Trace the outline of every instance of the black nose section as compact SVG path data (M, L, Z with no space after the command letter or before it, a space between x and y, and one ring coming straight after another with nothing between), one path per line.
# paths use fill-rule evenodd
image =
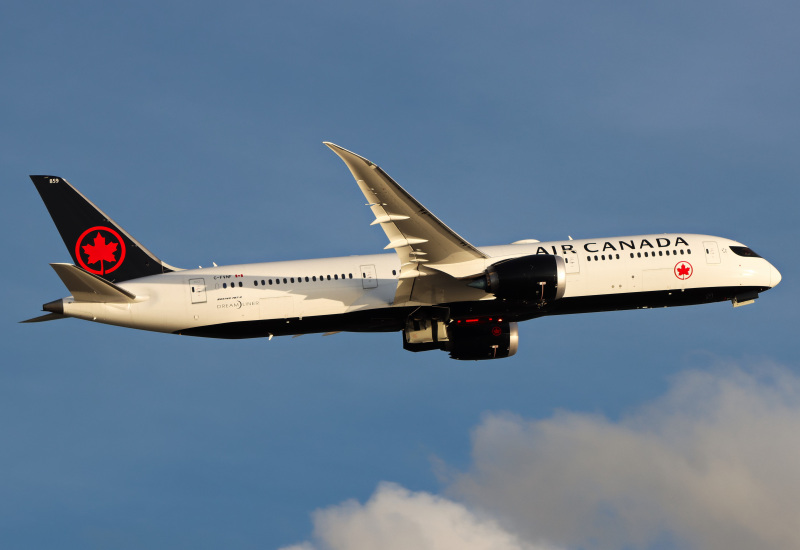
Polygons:
M54 301L47 303L42 306L43 311L60 314L64 314L63 305L63 300L59 299Z

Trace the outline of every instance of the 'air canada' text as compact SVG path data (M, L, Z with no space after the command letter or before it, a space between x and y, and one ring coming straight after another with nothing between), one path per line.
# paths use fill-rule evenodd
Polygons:
M672 246L689 246L688 242L682 237L676 237L674 244L669 238L663 237L655 238L655 244L644 238L640 240L631 239L627 240L596 242L587 242L582 246L586 252L593 253L599 253L609 251L640 250L647 248L653 249L660 248L666 248ZM538 246L536 254L559 254L557 248L554 244L551 248L552 252L543 246ZM571 244L560 244L561 254L576 252Z

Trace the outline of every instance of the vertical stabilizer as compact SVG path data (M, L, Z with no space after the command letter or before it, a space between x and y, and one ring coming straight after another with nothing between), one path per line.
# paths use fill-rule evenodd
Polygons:
M53 176L32 176L31 178L47 208L75 264L88 272L111 282L119 282L146 276L170 272L176 269L161 261L96 206L62 178Z

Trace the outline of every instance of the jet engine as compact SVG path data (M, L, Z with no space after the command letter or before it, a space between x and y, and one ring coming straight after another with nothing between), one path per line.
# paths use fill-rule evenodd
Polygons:
M462 360L474 360L497 359L513 356L518 350L518 328L516 322L510 322L494 316L483 316L468 318L449 319L448 311L443 308L424 308L416 311L409 316L403 334L403 348L409 351L418 352L437 349L448 351L451 358Z
M504 260L490 266L482 277L470 283L469 286L482 289L502 299L529 301L544 303L559 299L564 295L566 284L566 265L564 259L560 256L543 254L526 256Z
M501 319L482 318L462 319L452 321L447 327L448 340L443 348L448 351L451 358L459 360L482 360L503 358L513 356L518 350L518 327L516 322L508 322Z

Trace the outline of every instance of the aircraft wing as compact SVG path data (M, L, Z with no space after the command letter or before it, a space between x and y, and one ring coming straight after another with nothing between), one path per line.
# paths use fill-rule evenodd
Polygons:
M401 261L401 267L395 303L414 302L414 288L420 278L432 276L437 278L446 277L439 283L446 284L456 278L467 278L482 274L485 269L487 256L448 227L407 192L377 165L354 153L330 142L323 142L343 160L353 175L375 217L372 225L380 224L390 243L384 249L395 249ZM428 287L435 281L429 281L424 286Z

